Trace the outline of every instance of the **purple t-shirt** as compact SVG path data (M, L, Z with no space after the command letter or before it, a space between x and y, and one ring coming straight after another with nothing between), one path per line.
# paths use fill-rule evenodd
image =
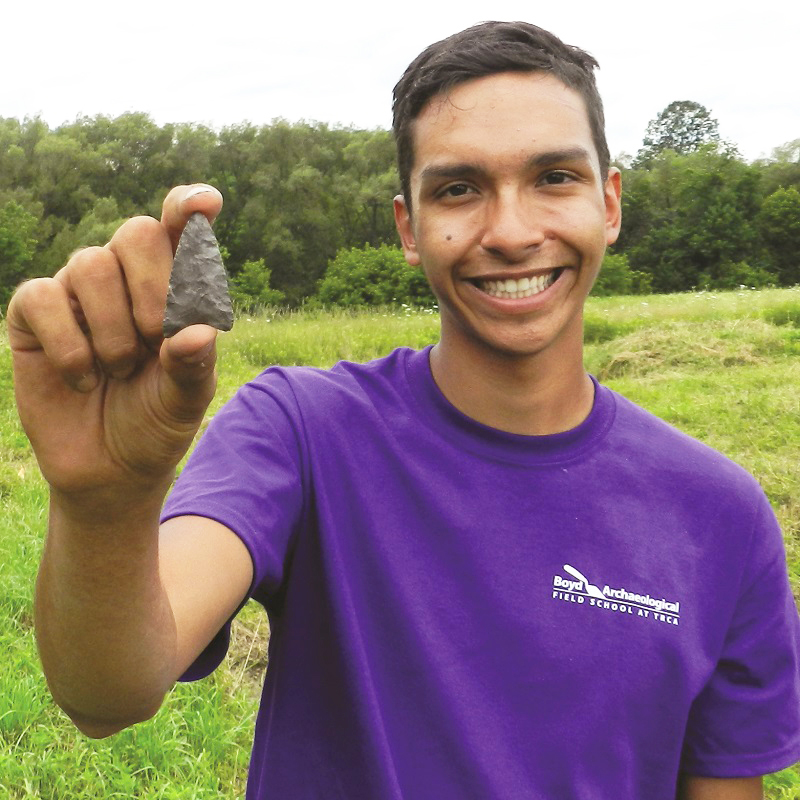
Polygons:
M255 575L251 595L266 606L271 624L269 663L256 729L247 798L395 800L518 798L674 800L678 771L725 777L767 774L800 760L800 625L789 587L781 533L761 488L742 468L598 384L592 412L578 428L552 436L530 437L497 431L466 417L448 403L431 378L427 351L400 350L366 365L342 363L330 370L271 368L242 390L213 420L178 481L164 515L198 514L216 519L240 535L252 555ZM227 632L222 632L186 675L190 679L208 673L223 658Z

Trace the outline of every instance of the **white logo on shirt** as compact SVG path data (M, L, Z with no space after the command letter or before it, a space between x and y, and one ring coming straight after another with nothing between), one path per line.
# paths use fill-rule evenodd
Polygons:
M565 564L562 569L571 577L567 578L556 574L553 580L552 599L580 604L587 604L605 611L628 614L678 626L680 617L680 603L667 600L663 597L653 597L648 593L644 594L630 591L626 588L614 588L606 584L602 589L590 582L584 574L570 564Z

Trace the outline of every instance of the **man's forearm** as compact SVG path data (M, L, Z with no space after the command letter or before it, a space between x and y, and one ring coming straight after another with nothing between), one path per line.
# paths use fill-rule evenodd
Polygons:
M712 778L683 775L681 779L677 796L677 800L763 800L763 785L761 777L743 778Z
M175 679L176 626L170 605L159 576L158 545L158 515L161 501L152 499L140 504L131 502L121 515L105 504L105 513L85 513L55 498L51 504L49 533L37 582L35 612L37 639L45 672L54 697L82 731L91 736L103 737L154 714Z

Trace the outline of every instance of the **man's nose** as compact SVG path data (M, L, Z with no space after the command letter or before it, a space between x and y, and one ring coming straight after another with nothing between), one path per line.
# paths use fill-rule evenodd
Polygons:
M505 260L514 262L522 260L530 255L531 250L540 246L546 237L541 209L537 211L535 202L513 190L498 193L486 207L483 234L481 240L482 247L492 254Z

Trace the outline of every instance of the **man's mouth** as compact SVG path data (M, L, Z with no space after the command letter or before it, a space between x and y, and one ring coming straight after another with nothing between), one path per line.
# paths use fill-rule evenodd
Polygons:
M529 278L525 277L518 279L490 280L483 280L477 279L473 281L477 288L491 296L504 299L518 299L530 297L543 291L553 284L561 274L563 268L557 268L546 273L542 273Z

